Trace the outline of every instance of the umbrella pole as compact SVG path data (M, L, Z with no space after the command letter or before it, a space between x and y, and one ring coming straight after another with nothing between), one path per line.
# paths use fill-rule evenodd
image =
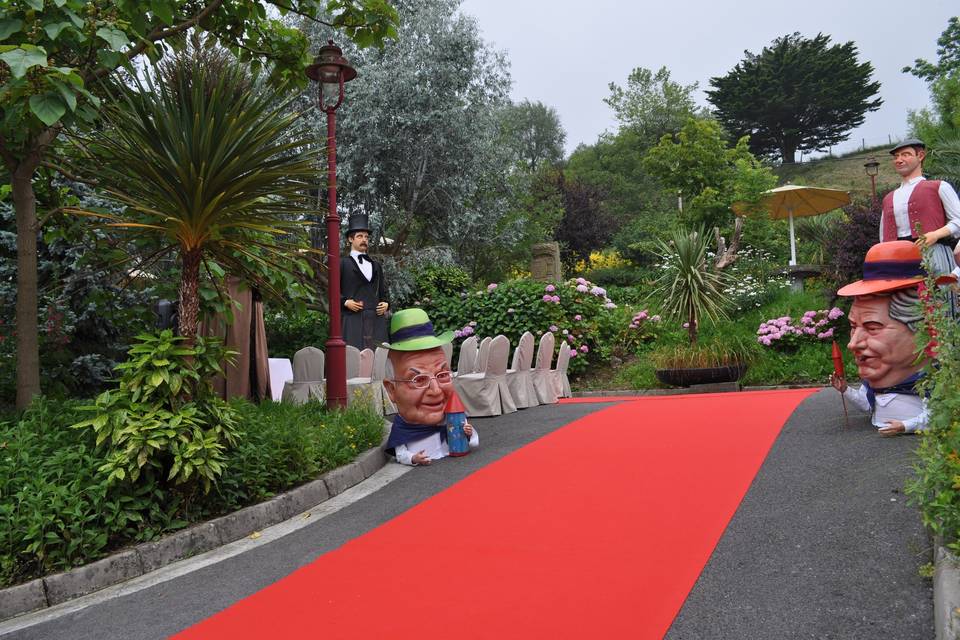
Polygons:
M797 265L795 238L794 221L792 211L792 209L788 209L789 233L790 237L791 259L789 265L793 266Z

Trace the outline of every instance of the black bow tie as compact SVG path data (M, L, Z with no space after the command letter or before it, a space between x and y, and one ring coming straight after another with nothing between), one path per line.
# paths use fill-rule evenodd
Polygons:
M358 253L357 258L358 263L362 265L362 264L366 259L366 261L370 261L372 262L369 257L364 254L359 254Z

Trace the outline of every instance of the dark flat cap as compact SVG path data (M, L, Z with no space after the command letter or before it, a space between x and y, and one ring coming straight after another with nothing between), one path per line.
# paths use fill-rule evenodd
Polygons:
M907 147L918 147L923 149L927 148L924 142L916 138L909 138L900 142L889 151L891 155L895 153L900 149Z

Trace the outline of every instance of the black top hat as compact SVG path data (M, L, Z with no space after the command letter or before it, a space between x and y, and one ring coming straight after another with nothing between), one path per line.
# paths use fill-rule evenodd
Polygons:
M891 155L896 153L900 149L907 147L918 147L921 149L925 149L926 147L925 143L919 139L915 138L909 138L900 142L889 151Z
M349 218L348 228L346 233L348 236L352 233L359 231L365 231L369 234L371 231L368 220L368 214L351 214Z

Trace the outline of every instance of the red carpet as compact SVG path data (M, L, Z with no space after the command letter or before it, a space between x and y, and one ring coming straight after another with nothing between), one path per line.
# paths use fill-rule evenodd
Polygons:
M298 638L661 638L671 624L787 418L799 402L817 389L783 391L650 397L615 405L579 420L501 459L385 524L181 634L179 639Z

